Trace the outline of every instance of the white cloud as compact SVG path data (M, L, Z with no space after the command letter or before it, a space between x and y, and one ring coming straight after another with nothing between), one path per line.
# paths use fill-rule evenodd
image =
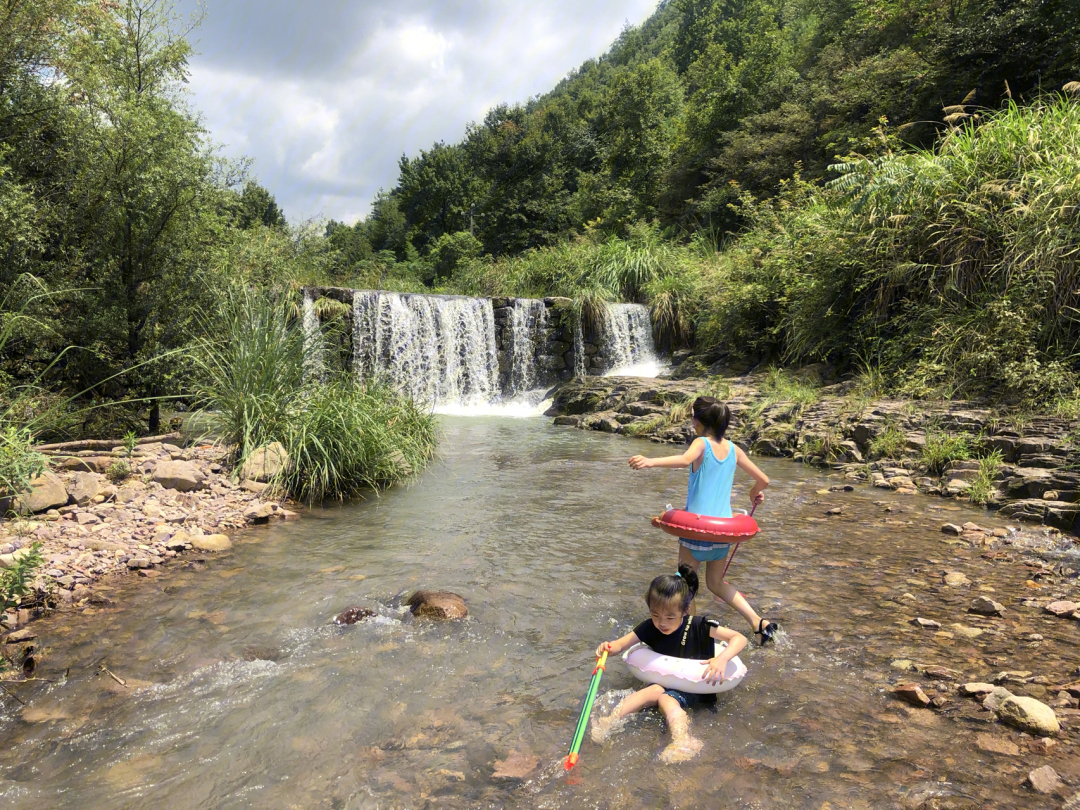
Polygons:
M657 0L587 0L443 2L400 0L394 4L329 0L317 5L292 3L223 1L221 10L210 0L192 64L190 89L213 139L224 144L227 156L253 158L255 175L274 195L292 221L322 216L350 222L365 214L376 191L396 184L398 159L440 141L455 142L463 136L466 123L481 119L493 103L523 101L552 87L570 70L607 50L627 18L642 22L654 8Z

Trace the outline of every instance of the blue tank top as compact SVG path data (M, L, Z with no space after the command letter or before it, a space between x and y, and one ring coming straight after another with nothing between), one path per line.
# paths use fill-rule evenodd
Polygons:
M696 472L691 465L690 471L686 511L693 513L723 518L732 518L732 512L730 500L736 464L736 456L734 447L729 440L727 456L721 461L714 455L712 442L706 438L704 452L699 466Z

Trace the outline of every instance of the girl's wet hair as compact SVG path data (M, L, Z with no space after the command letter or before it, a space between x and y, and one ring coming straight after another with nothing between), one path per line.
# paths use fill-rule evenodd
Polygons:
M730 423L731 413L727 405L712 397L701 396L694 400L692 407L693 417L703 425L708 433L710 433L718 440L723 438Z
M698 589L699 581L696 571L687 564L682 562L678 567L678 575L668 574L657 576L651 583L645 598L648 606L652 609L654 605L678 603L684 612L688 609Z

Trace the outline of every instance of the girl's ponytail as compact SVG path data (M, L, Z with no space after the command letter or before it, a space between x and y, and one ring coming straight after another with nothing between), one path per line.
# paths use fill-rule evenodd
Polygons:
M694 400L692 407L693 415L717 441L723 438L730 424L731 412L727 405L712 397L701 396Z
M686 563L680 563L677 574L666 574L658 576L652 581L645 597L648 607L652 608L654 604L678 602L684 612L688 609L698 590L699 580L696 571Z

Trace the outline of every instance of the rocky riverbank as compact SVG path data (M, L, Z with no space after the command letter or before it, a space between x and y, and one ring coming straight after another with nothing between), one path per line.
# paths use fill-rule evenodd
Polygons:
M658 442L685 443L693 436L687 404L702 393L718 396L730 405L733 415L731 437L753 455L790 457L796 461L830 466L855 482L901 491L971 499L1009 518L1043 524L1073 534L1080 534L1080 422L1063 418L1012 413L970 403L872 399L862 396L854 382L797 390L798 398L763 390L764 376L749 377L669 380L622 377L579 378L559 386L548 414L559 425L646 437Z
M85 609L109 601L94 588L101 579L120 576L156 577L167 563L230 549L230 536L252 525L297 515L268 497L267 483L283 460L275 447L254 454L237 476L230 468L228 449L215 445L185 446L179 433L144 440L130 449L117 442L90 442L39 448L50 460L50 468L34 481L32 491L13 504L23 516L0 523L0 567L8 568L39 542L44 560L34 583L34 598L24 607L0 616L8 645L34 638L26 623L46 609Z

